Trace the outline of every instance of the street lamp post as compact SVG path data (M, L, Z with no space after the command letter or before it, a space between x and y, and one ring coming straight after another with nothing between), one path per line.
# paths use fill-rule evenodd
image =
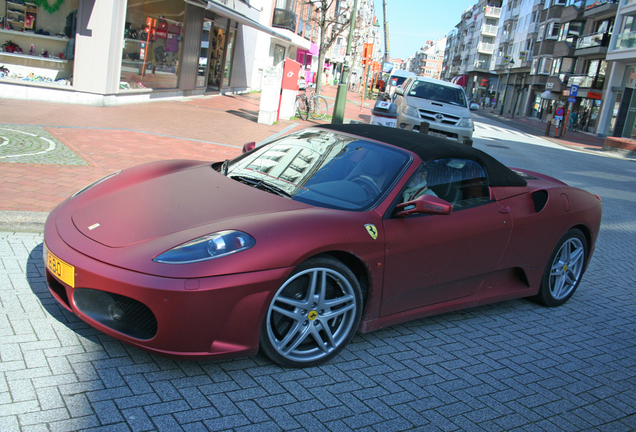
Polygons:
M354 0L353 10L352 10L350 26L346 51L345 62L338 87L332 118L332 124L342 124L344 120L344 114L346 102L348 83L348 77L351 59L351 50L356 18L357 6L358 0Z
M505 86L503 91L503 95L501 103L500 111L500 115L503 115L504 108L505 104L505 100L508 93L507 89L508 87L510 76L511 68L512 68L514 64L514 60L511 60L507 69L508 69L507 77Z

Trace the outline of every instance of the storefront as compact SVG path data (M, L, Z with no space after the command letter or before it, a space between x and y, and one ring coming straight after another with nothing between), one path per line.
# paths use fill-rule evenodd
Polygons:
M9 98L46 100L103 105L111 105L166 97L198 95L208 92L238 92L250 89L258 82L255 69L262 64L272 61L267 50L261 59L254 51L259 35L268 46L272 35L284 43L292 40L257 22L261 12L240 1L229 4L220 0L142 0L138 1L116 0L57 0L58 11L42 11L34 4L22 1L0 0L5 12L0 37L5 48L0 55L0 63L5 65L0 74L0 93ZM75 22L74 28L69 28L69 22Z

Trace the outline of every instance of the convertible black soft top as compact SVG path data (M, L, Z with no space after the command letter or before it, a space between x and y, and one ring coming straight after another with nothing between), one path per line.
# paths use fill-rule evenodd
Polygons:
M443 158L460 158L473 160L478 162L488 170L490 186L498 187L503 186L527 186L526 180L486 153L467 145L453 142L445 139L411 131L376 125L362 124L329 124L320 126L320 128L359 136L370 140L381 141L399 147L417 154L424 161L428 161Z

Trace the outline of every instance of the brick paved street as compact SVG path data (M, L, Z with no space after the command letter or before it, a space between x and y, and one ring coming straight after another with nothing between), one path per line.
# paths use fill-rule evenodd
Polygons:
M119 342L86 325L55 302L45 286L41 233L0 232L0 431L60 431L83 430L123 431L307 431L464 431L636 431L636 308L634 260L636 253L636 195L633 190L636 167L634 162L547 148L507 145L500 141L485 141L484 148L507 163L541 171L603 196L603 223L595 256L575 296L561 308L545 308L524 299L409 322L357 337L337 358L322 367L299 370L281 368L262 356L227 361L207 362L176 361L149 354ZM187 131L178 121L159 129L168 116L159 112L156 133L141 130L121 117L120 130L105 116L94 115L97 128L81 126L79 117L40 125L29 131L58 140L88 165L0 162L4 205L16 202L16 190L5 184L19 174L23 176L12 184L43 190L52 184L104 174L117 164L134 164L143 159L171 157L171 151L194 157L212 151L238 152L243 137L229 137L230 146L218 145L222 140L196 130ZM291 122L271 126L252 126L259 141L292 127ZM32 198L40 204L19 204L16 209L45 211L64 195L49 200ZM254 122L220 110L213 115L240 127ZM19 190L18 198L28 197L27 190ZM25 121L10 120L26 128Z
M416 428L427 431L482 430L572 431L585 430L627 431L636 429L636 347L634 315L636 299L630 290L636 283L636 277L622 263L600 258L613 248L600 249L576 295L562 308L546 309L524 299L406 323L357 337L341 355L325 366L303 370L284 370L262 357L216 362L175 361L148 354L103 335L61 308L51 297L44 282L41 235L0 233L0 338L0 431L50 430L54 431L87 430L130 431L268 430L395 431ZM604 232L604 246L621 233Z

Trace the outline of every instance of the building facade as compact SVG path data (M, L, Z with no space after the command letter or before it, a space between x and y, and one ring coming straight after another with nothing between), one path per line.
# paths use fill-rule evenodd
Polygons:
M302 0L113 0L66 0L44 8L28 1L0 0L0 44L3 48L0 52L0 94L5 98L31 99L99 105L113 105L167 98L219 93L233 93L260 89L264 69L280 65L286 57L302 64L309 81L319 67L317 63L319 31L313 20L316 13L315 3ZM372 0L359 0L366 14L372 14ZM336 51L341 54L342 40ZM333 52L328 59L333 66Z

